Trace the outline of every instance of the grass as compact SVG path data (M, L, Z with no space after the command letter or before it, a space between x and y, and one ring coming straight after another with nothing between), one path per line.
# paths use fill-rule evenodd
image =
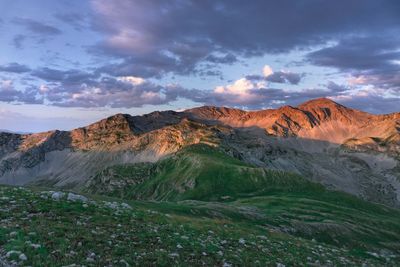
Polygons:
M0 186L0 261L0 266L2 260L28 266L66 266L72 264L90 266L274 266L280 263L289 266L362 266L396 266L400 265L400 210L367 202L345 193L330 191L295 174L272 171L251 166L227 155L221 150L203 144L183 149L174 156L155 163L146 163L110 167L102 171L89 182L84 194L88 197L87 201L68 201L65 196L55 201L48 189L10 187Z
M367 264L373 266L390 265L394 266L399 263L398 256L393 251L382 254L380 243L381 233L377 231L377 240L363 246L331 244L323 240L323 235L317 232L313 233L313 239L286 230L305 212L298 210L307 201L293 196L250 198L228 203L201 202L197 201L169 202L154 202L128 201L129 207L119 200L101 197L90 198L87 202L72 202L65 199L53 200L50 193L22 188L0 187L0 245L6 252L17 251L6 260L13 261L25 266L63 266L73 264L89 266L103 266L107 265L120 266L198 266L202 265L213 266L268 266L280 263L287 265L309 265L313 264L343 266ZM315 216L323 218L329 212L320 209L326 208L323 204L314 203L309 207L315 207ZM386 210L379 217L387 216L394 210ZM282 207L286 207L285 213L292 214L292 218L285 217ZM374 215L363 214L363 219L371 219ZM21 261L18 256L24 254L28 260ZM395 216L390 223L395 224L400 221ZM360 227L364 226L366 221L359 221ZM380 228L388 230L387 225L383 224ZM281 207L277 207L275 202L280 203ZM295 199L300 200L295 204Z
M219 149L201 144L184 148L172 157L162 160L157 163L145 163L110 167L103 171L93 178L86 192L97 193L129 199L151 199L161 201L176 201L190 199L208 201L218 201L227 200L231 201L238 198L260 195L275 192L300 192L306 190L312 190L320 193L324 191L322 186L310 182L298 175L286 172L269 170L252 166L229 156Z

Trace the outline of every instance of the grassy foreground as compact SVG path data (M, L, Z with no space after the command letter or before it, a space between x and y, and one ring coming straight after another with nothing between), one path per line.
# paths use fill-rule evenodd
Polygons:
M353 266L365 263L369 266L395 266L399 264L399 255L395 253L399 238L400 215L398 211L370 204L371 210L359 209L354 207L309 199L289 194L276 194L259 198L247 198L228 203L189 201L175 203L130 201L126 203L116 200L95 197L89 198L68 199L66 194L12 187L0 187L0 247L2 247L0 262L25 266L198 266L274 266L291 265Z

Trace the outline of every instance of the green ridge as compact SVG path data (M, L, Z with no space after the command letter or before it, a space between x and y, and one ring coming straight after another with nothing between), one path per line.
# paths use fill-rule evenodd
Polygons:
M173 156L156 163L144 163L110 167L96 175L88 185L87 191L91 193L98 193L132 199L147 199L173 201L188 199L210 201L233 200L238 198L269 194L275 192L296 192L311 191L320 193L324 191L322 186L310 182L298 175L286 172L269 170L252 166L229 156L219 149L206 145L201 144L184 148Z

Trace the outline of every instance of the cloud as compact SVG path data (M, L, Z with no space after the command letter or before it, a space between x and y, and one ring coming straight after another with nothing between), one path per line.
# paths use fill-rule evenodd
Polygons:
M334 67L344 71L364 71L387 70L400 67L393 61L400 60L400 38L393 36L375 36L373 37L354 37L342 40L336 44L310 53L307 56L311 63L321 66Z
M58 35L62 33L59 29L51 25L46 24L32 19L24 18L14 18L13 21L16 24L24 26L26 29L32 33L37 34L43 36L51 36Z
M170 104L179 99L186 99L201 104L235 107L249 109L275 108L284 105L297 105L312 98L329 97L345 105L374 113L390 112L398 109L398 102L400 98L384 96L385 90L362 86L355 88L330 81L319 88L304 88L297 90L290 90L270 87L265 81L256 81L245 78L241 78L229 84L217 86L211 90L188 89L175 84L160 85L140 77L126 76L117 78L105 77L87 80L86 83L68 83L61 77L56 81L38 86L31 86L22 91L15 90L11 80L3 80L0 84L0 101L12 103L41 104L45 103L52 106L67 107L97 108L101 107L124 108L141 107L145 105L157 105Z
M205 61L208 61L213 63L228 64L232 64L238 61L237 57L231 53L229 53L223 56L218 56L210 54L210 55L205 58Z
M20 91L15 89L14 84L12 80L3 80L1 81L0 82L0 101L3 102L14 103L37 104L43 104L43 100L40 96L39 97L35 88L29 87L27 87L24 91Z
M145 79L138 77L105 78L104 77L99 80L93 80L88 83L84 83L73 85L67 85L60 83L56 85L41 86L39 89L40 94L52 105L64 107L82 107L86 108L97 107L128 108L133 107L141 107L144 105L159 105L169 103L177 99L176 90L184 90L176 85L171 85L161 86L145 80Z
M22 95L20 91L15 90L12 80L3 80L1 81L0 82L0 101L5 102L10 102L17 101L21 95Z
M336 68L345 73L349 73L351 77L348 81L353 85L372 85L378 88L385 88L389 92L400 94L400 38L396 36L390 36L384 35L373 37L356 37L340 41L335 45L309 53L307 57L310 62L316 65Z
M379 114L386 113L399 112L400 97L385 97L383 90L377 90L373 88L366 88L358 91L346 94L341 94L330 97L334 100L346 106L361 110L372 113Z
M26 39L26 36L21 34L19 34L15 36L14 37L12 40L12 44L15 48L20 49L24 48L23 47L23 43Z
M25 73L30 71L30 69L28 66L19 64L14 62L15 63L10 63L7 65L0 65L0 72L4 72L19 73Z
M353 74L349 80L349 83L355 85L362 85L366 86L370 85L377 89L384 89L385 94L390 94L400 96L400 67L399 70L391 72L385 73L357 73Z
M336 94L344 92L349 91L352 89L347 86L343 85L340 85L332 81L330 81L326 84L326 88L330 91Z
M357 0L345 1L284 1L273 2L257 0L250 5L241 1L202 1L188 0L184 2L177 0L172 0L161 3L155 0L143 1L121 0L116 3L105 0L92 0L91 4L95 12L92 28L106 36L103 40L91 48L90 52L122 59L122 63L103 67L104 72L146 77L159 77L170 72L181 74L195 73L198 65L203 62L211 62L215 64L231 64L241 57L245 58L266 53L280 53L339 40L358 32L373 37L377 32L390 31L398 32L399 21L398 12L400 4L396 1L386 1L382 4L372 0L365 0L361 6ZM281 75L275 74L275 80L282 80Z
M71 12L67 12L69 13L58 13L54 15L55 18L69 25L75 29L75 30L80 31L86 27L87 21L86 23L86 18L84 15L77 13Z
M246 76L247 79L257 81L266 81L274 83L284 83L297 85L305 74L301 74L292 72L286 70L274 71L273 70L269 65L265 65L263 68L263 76L259 75L250 75Z
M20 92L14 89L13 82L10 80L4 80L0 81L0 101L5 102L11 102L15 101L19 98L20 94Z
M242 78L230 84L223 86L217 86L213 91L203 92L205 91L197 92L191 92L195 97L185 96L193 101L204 103L209 105L224 106L229 106L250 109L258 109L278 106L282 104L287 104L300 103L304 100L312 98L325 96L330 93L329 89L306 89L294 91L268 87L265 82L261 81L255 82L254 80L250 80L246 78Z
M272 69L269 65L265 65L263 68L263 74L265 77L269 77L270 76L274 73Z
M16 18L11 22L26 30L14 36L13 45L19 49L23 48L27 39L42 41L61 34L63 28L69 26L86 32L74 32L82 41L73 46L83 63L91 62L80 70L66 62L64 67L54 65L54 54L46 52L51 61L43 67L31 70L23 65L0 65L0 72L26 73L13 89L2 90L2 99L7 102L18 103L40 103L68 107L139 107L145 105L169 104L179 99L191 100L197 103L255 108L269 107L281 104L292 104L315 97L325 96L357 99L365 97L354 93L363 90L381 90L384 100L398 96L400 91L399 62L399 39L400 33L399 2L389 0L379 4L373 0L365 0L361 6L358 0L340 1L305 0L293 1L286 0L274 1L254 0L251 5L240 0L186 0L148 1L132 0L109 1L105 0L90 0L92 10L86 13L74 8L55 14L53 19L60 27L46 21L40 21L27 18ZM305 73L283 69L275 69L267 65L255 75L239 76L236 81L223 82L217 87L214 83L217 77L223 78L227 71L240 72L239 64L251 64L266 54L282 58L287 55L287 62L306 53L304 64L336 68L341 73L333 75L347 77L350 84L341 84L327 81L320 85L313 78L308 88L301 85ZM163 78L179 80L180 75L194 79L195 83L203 88L185 88L179 85L169 84ZM31 53L42 53L53 46L41 47ZM80 43L84 45L90 55L82 54ZM93 36L93 45L86 46ZM213 82L203 81L212 76ZM322 74L318 68L316 76ZM206 88L211 82L213 87Z
M32 71L31 76L39 78L44 80L48 82L61 82L65 85L70 84L80 84L86 82L91 82L93 78L99 77L97 73L91 73L75 69L67 70L61 70L44 67L45 68L40 68Z

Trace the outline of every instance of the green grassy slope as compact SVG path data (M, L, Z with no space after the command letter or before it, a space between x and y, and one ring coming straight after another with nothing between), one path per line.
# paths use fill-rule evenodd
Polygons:
M91 193L99 193L131 199L136 199L173 201L189 199L212 201L232 200L242 197L247 197L277 192L293 192L312 191L320 193L324 191L322 186L310 182L298 175L279 171L273 171L251 166L227 155L218 149L203 144L186 147L173 156L156 163L138 164L111 167L103 171L93 178L87 190Z
M324 235L317 232L313 233L313 239L300 236L290 229L299 220L306 222L312 217L319 218L319 224L324 225L323 221L332 219L330 214L352 214L358 210L345 207L335 207L328 203L308 200L288 194L272 197L248 198L227 203L190 201L177 202L152 202L130 201L125 204L120 200L101 197L91 197L86 201L68 201L65 195L57 200L52 198L52 192L0 186L0 263L12 264L13 262L23 266L214 266L275 266L279 263L288 266L360 266L364 263L368 266L395 266L399 264L399 255L381 245L385 240L393 242L393 233L399 237L398 229L400 216L398 211L373 205L371 213L362 213L348 217L348 224L359 224L358 229L366 229L375 234L375 240L365 240L356 233L349 235L343 230L337 231L337 235L356 240L362 244L346 243L335 245L323 241ZM373 225L379 218L383 221L382 225ZM307 213L310 218L300 218L302 213ZM341 215L335 221L343 219Z

